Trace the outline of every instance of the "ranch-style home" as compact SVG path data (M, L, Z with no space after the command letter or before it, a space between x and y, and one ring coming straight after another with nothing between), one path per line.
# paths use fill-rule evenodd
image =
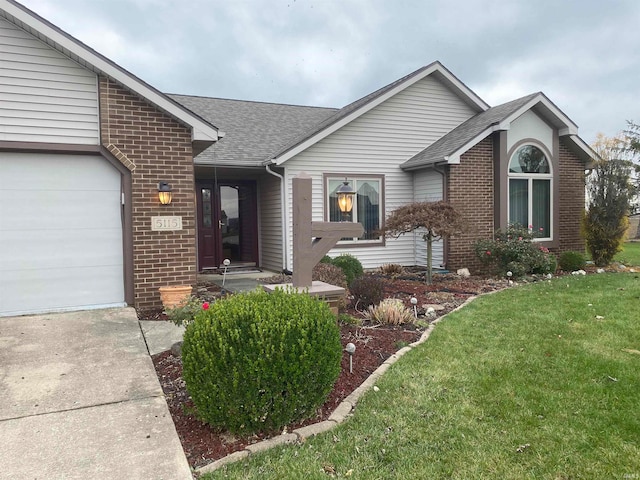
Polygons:
M160 286L196 284L196 272L219 268L226 258L235 266L253 266L277 271L292 270L292 178L304 172L313 178L313 219L360 222L365 229L361 238L344 238L330 254L351 253L370 269L384 264L423 265L427 254L420 234L384 239L377 233L389 211L412 201L444 199L458 207L467 218L468 232L438 245L434 264L451 269L477 266L472 243L515 221L540 231L540 243L554 251L583 249L579 223L584 205L584 175L596 155L578 135L578 126L542 93L535 93L492 108L439 62L428 65L340 109L299 106L164 94L13 0L0 1L0 315L130 305L140 309L158 308ZM345 218L337 207L336 191L346 180L356 191L352 212Z

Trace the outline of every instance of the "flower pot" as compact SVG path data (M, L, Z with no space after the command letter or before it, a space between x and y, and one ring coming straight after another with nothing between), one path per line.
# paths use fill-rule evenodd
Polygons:
M159 288L162 303L165 309L169 309L185 305L190 297L192 290L192 286L167 286Z

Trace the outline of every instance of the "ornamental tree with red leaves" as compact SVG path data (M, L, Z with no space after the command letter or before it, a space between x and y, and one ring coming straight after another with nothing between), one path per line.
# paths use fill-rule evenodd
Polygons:
M386 236L391 236L395 238L407 233L416 232L422 235L423 240L427 243L427 276L426 280L427 284L432 284L432 250L433 242L460 233L464 232L464 224L462 215L449 203L444 201L436 201L432 202L416 202L402 206L391 212L387 218L382 233Z

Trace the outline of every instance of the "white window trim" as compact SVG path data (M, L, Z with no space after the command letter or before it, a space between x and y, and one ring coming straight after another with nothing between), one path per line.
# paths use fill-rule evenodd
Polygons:
M356 191L354 198L353 206L351 215L352 217L351 223L359 223L354 217L357 213L357 192L358 182L363 181L374 181L378 183L379 206L379 216L378 220L379 228L382 227L384 220L384 214L382 206L384 205L382 197L384 189L384 177L381 175L375 175L371 176L365 175L361 176L355 175L335 175L326 175L324 188L325 194L325 208L327 221L331 221L330 216L331 208L330 204L331 198L329 185L331 181L337 181L344 182L346 180L353 186ZM342 240L338 241L337 246L352 246L357 245L364 246L371 245L375 246L384 244L384 238L381 234L378 238L366 240L354 237L352 240Z
M511 223L510 212L510 201L511 197L510 192L510 179L528 179L528 224L523 226L532 225L533 213L533 180L549 180L550 196L550 235L549 237L535 237L532 241L539 242L548 242L554 240L555 227L554 222L554 189L553 166L551 160L543 150L535 144L528 143L519 146L514 150L507 165L507 212L509 223ZM549 173L520 173L510 172L509 169L515 155L521 148L529 145L543 151L549 168Z

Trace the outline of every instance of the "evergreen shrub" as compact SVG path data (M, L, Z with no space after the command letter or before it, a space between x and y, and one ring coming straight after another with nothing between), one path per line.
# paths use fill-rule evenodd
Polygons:
M350 286L354 280L362 276L364 272L363 267L361 263L355 256L348 254L343 254L338 256L332 260L332 264L342 269L346 277L347 285Z
M566 272L571 272L583 269L586 265L586 260L585 255L580 252L574 251L566 251L561 253L558 259L558 264L560 269Z
M312 298L306 293L278 290L270 294L260 290L231 296L210 305L209 310L202 310L186 329L182 352L183 376L200 418L215 427L223 428L233 433L273 432L292 422L312 416L325 400L339 374L342 351L339 329L334 316L325 302Z

